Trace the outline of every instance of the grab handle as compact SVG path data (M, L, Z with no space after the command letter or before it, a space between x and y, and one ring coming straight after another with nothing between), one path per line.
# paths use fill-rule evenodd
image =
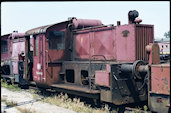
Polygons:
M46 69L48 69L48 50L45 50L46 54L46 60L47 66L46 64Z

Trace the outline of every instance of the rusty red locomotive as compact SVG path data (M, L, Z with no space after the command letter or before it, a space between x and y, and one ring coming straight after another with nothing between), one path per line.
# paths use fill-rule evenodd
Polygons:
M155 77L160 76L155 74L157 67L163 69L167 65L165 74L166 80L160 87L167 86L159 93L166 96L166 98L162 100L165 102L163 110L168 111L170 106L168 102L170 97L168 91L170 91L170 72L167 67L171 68L169 64L162 64L160 63L159 48L158 44L153 44L154 40L154 26L152 25L140 24L142 20L136 19L139 15L137 11L133 10L128 13L128 24L122 26L118 20L116 27L113 24L104 26L100 20L78 19L74 17L62 22L50 25L43 26L26 31L24 36L25 38L25 49L24 68L23 79L27 81L28 84L34 81L38 87L47 89L49 88L68 93L82 96L99 100L103 102L108 102L116 105L120 105L139 102L148 100L150 106L153 111L156 111L155 105L160 105L154 101L162 96L157 93L158 89L156 89L155 84L160 84L160 81L155 82ZM33 52L30 48L30 39L33 39ZM31 62L34 65L30 65ZM167 84L164 83L167 81Z

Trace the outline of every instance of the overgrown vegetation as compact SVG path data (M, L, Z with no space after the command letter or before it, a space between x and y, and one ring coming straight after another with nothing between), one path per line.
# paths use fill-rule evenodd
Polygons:
M20 91L22 89L18 87L18 84L11 84L13 85L6 83L8 82L3 82L3 80L1 80L1 87L4 87L10 90L15 91Z
M144 111L147 111L148 107L146 105L142 106L144 107Z
M110 107L109 109L108 105L103 106L105 107L99 108L93 108L89 105L84 104L84 102L81 102L79 98L72 98L74 99L69 98L67 94L62 94L61 92L61 94L50 97L45 97L47 98L43 99L43 102L48 102L48 103L56 105L62 107L72 110L79 113L81 112L82 113L110 113L108 112L113 113L117 113L117 111L113 110L114 111L110 111Z
M111 109L106 103L103 107L99 108L95 108L91 107L91 105L86 104L83 102L81 102L79 98L74 98L72 99L66 94L61 93L57 95L53 95L47 96L43 95L44 97L45 98L41 100L44 102L45 102L61 107L72 110L79 113L81 112L82 113L118 113L119 109L113 110L111 112ZM11 85L7 84L9 83L3 82L1 79L1 86L6 88L10 90L16 91L20 91L22 89L20 88L19 88L17 84ZM7 106L15 106L18 104L15 102L11 101L7 101L7 99L6 98L2 98L1 100L3 103L4 101ZM135 111L132 111L132 113L140 113L141 111L142 110L147 111L148 108L145 104L142 108L138 107L137 106ZM23 113L37 113L34 111L29 111L31 110L27 108L23 108L17 107L18 110ZM32 93L34 99L38 98L41 95L36 94L35 91L30 92Z
M148 107L145 105L144 104L143 108L139 107L139 106L134 109L135 110L130 113L140 113L145 112L143 113L148 113L147 109L148 111Z
M6 102L8 100L4 97L2 97L1 100L1 102Z
M5 101L5 103L7 106L8 107L12 107L17 106L17 102L13 101Z
M16 109L20 111L22 113L38 113L34 110L33 110L26 108L16 107Z
M7 106L8 107L13 107L17 105L17 102L13 101L6 100L8 99L6 97L2 97L1 100L1 102L4 102Z

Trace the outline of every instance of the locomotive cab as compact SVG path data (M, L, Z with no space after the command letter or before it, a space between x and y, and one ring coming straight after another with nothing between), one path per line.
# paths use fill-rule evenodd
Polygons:
M50 85L54 83L58 83L60 80L59 73L61 69L61 62L66 59L65 54L66 43L65 45L66 37L66 32L65 27L68 21L62 23L44 26L30 30L25 33L25 37L26 35L28 42L31 35L32 38L33 36L33 68L32 66L33 74L33 81L41 85ZM26 70L27 70L30 68L26 65L28 65L28 62L29 58L27 57L26 56L27 62L25 65ZM29 71L25 71L25 77L26 79L28 74L29 76ZM30 46L28 46L27 45L26 50L29 55L29 51L28 47Z

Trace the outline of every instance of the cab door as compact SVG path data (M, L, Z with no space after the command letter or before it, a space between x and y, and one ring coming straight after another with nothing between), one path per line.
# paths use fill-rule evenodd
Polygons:
M38 34L40 35L36 35L34 38L34 48L33 63L33 77L34 81L44 83L46 78L45 77L45 68L46 70L45 63L45 38L44 34Z

